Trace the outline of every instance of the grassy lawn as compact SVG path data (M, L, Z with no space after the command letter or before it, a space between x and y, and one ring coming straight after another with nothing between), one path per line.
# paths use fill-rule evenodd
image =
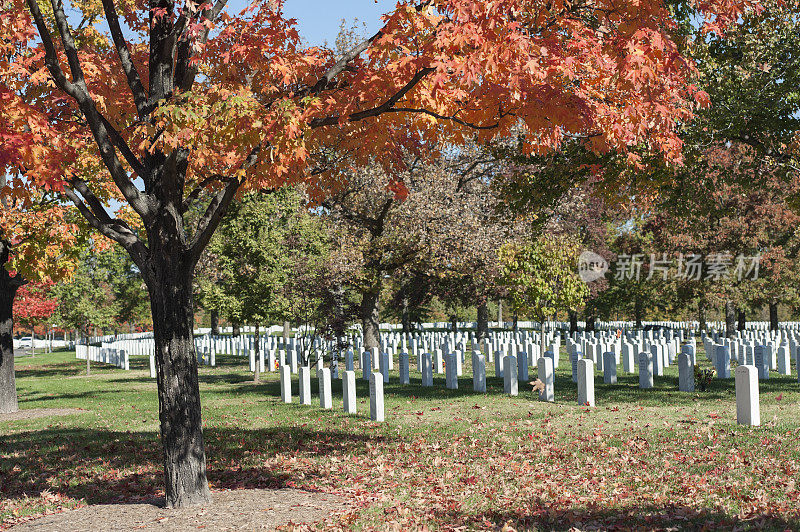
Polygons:
M529 386L521 384L518 398L502 395L502 379L488 378L486 395L473 393L469 357L458 390L445 390L443 374L434 377L434 388L421 388L419 373L412 370L410 386L399 386L396 366L386 390L386 424L369 422L368 384L358 376L359 416L343 415L340 380L333 383L333 411L298 405L294 380L295 404L280 404L277 373L266 373L262 384L254 386L244 358L217 356L218 368L200 367L200 377L211 489L293 487L343 494L352 504L343 515L332 516L324 525L349 529L396 528L492 529L508 525L516 529L741 529L800 530L800 392L796 375L782 378L775 373L760 383L762 427L746 428L736 426L734 380L714 381L707 392L678 393L677 366L670 367L651 390L638 390L638 375L620 375L618 385L604 385L598 372L596 382L596 409L578 406L567 358L563 353L556 377L554 405L534 401ZM133 501L160 495L162 485L155 382L149 379L146 357L132 358L130 372L95 364L92 377L82 376L86 364L69 352L16 359L20 408L75 408L75 414L0 422L0 529L26 517L84 504ZM311 374L315 405L317 384ZM495 375L490 363L486 375Z

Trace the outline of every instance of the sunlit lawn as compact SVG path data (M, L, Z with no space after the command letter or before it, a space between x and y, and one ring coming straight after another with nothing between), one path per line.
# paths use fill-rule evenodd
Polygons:
M600 372L595 380L597 408L580 407L565 354L557 371L555 404L538 403L522 382L519 397L506 397L490 363L487 395L473 393L469 359L457 390L445 390L443 374L435 376L434 388L421 388L419 373L412 370L410 386L399 386L396 366L386 390L386 424L369 422L368 385L357 370L359 415L343 415L340 380L333 383L333 411L318 409L316 379L312 378L315 406L304 407L296 403L280 404L277 373L264 373L262 385L254 385L245 359L218 355L218 368L200 367L210 483L214 489L289 486L343 494L351 505L319 526L350 528L457 528L578 529L639 528L734 528L800 529L800 397L796 375L781 378L775 373L760 383L762 428L736 426L734 380L714 381L707 392L678 393L677 368L672 365L651 390L638 390L638 375L620 375L618 385L603 385ZM145 357L132 359L130 372L95 364L92 377L82 376L86 365L69 352L16 359L20 408L81 408L81 412L66 416L0 422L0 521L7 526L26 516L83 504L142 500L160 495L162 486L155 383L149 377Z

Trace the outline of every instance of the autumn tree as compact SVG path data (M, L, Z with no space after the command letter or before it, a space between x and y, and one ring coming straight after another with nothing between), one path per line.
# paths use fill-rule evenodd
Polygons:
M18 289L13 309L14 317L15 322L31 330L32 342L31 349L31 353L35 354L35 348L32 341L35 340L35 327L43 323L53 315L57 307L57 301L51 296L52 281L45 282L29 283L22 286Z
M75 3L4 0L3 18L22 28L13 35L22 47L11 68L0 66L0 74L27 96L24 114L53 126L62 134L52 142L62 174L48 185L68 197L96 231L125 247L148 285L154 326L167 507L177 507L209 500L196 361L192 338L193 315L192 278L194 267L235 195L246 188L271 188L306 178L324 186L327 167L337 162L313 156L332 146L365 162L376 156L389 170L402 166L397 156L400 148L441 136L456 145L468 131L479 130L483 140L524 125L523 143L528 151L557 146L566 136L583 138L593 150L601 151L641 144L674 159L681 149L673 127L690 116L693 98L702 96L689 83L693 65L681 56L671 38L672 18L668 6L660 2L596 3L513 0L500 4L462 0L442 0L417 4L402 2L385 18L382 29L343 55L321 47L303 48L293 22L283 16L280 2L258 0L237 15L226 12L226 0L203 4L170 1ZM744 2L704 0L696 5L720 26L737 20ZM142 230L109 212L103 201L110 196L130 207L141 220ZM87 174L77 165L76 144L102 164L103 171ZM204 214L190 226L184 216L191 204L201 201ZM71 119L55 121L57 111ZM69 20L86 20L74 28Z

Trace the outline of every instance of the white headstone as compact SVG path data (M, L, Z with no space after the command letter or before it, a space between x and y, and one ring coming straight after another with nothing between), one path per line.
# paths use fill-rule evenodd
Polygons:
M496 350L494 353L494 361L495 377L501 378L504 376L503 365L504 358L502 355L500 350Z
M446 387L449 389L458 389L458 384L457 363L456 361L458 357L457 353L453 352L448 354L446 358L445 368L446 372Z
M651 346L650 354L651 352L651 361L653 368L653 376L662 376L664 369L663 346L656 344Z
M372 368L371 351L364 351L362 354L362 379L368 381L369 381L372 374Z
M690 344L686 344L681 347L681 353L684 353L690 356L690 365L693 367L696 363L696 355L694 346Z
M649 353L645 351L639 352L639 387L645 389L651 388L654 386L653 375L653 356Z
M695 392L694 370L694 366L692 363L692 359L690 354L682 349L681 353L678 357L679 381L679 391L684 392ZM692 346L683 346L687 348Z
M784 375L791 375L791 369L788 346L782 344L777 350L777 370L779 374Z
M381 356L380 365L380 371L383 377L383 382L388 384L389 380L389 372L390 370L389 365L390 357L388 353L384 352Z
M617 384L617 370L616 355L612 352L607 351L603 353L603 364L604 384Z
M760 425L760 409L759 402L758 371L756 367L747 365L741 365L736 368L735 375L736 400L737 414L737 423L744 425L755 426Z
M553 359L549 357L540 357L537 362L538 375L538 379L544 384L544 388L539 393L539 401L554 402L554 378Z
M594 364L592 360L582 358L577 361L578 377L577 375L578 387L578 404L595 407L594 378Z
M475 392L486 393L486 378L485 357L478 351L474 351L472 358L473 382L473 388Z
M570 353L570 360L572 372L572 381L577 384L578 380L578 363L582 355L580 351L576 349Z
M517 355L517 363L518 373L517 378L518 382L528 383L529 378L529 372L528 359L529 355L523 351L519 351Z
M319 373L319 391L320 407L324 409L332 409L331 372L329 368L322 368Z
M352 414L356 414L357 410L356 389L356 379L355 372L351 370L343 372L343 409L345 413Z
M443 359L442 350L438 348L434 350L435 361L434 359L435 365L435 370L438 375L444 373L444 363Z
M410 380L409 375L409 354L405 352L401 352L399 356L399 366L400 384L409 384Z
M429 387L433 386L433 359L431 353L427 352L422 354L422 367L421 371L422 387Z
M152 352L149 356L149 360L150 376L151 380L156 378L156 371L155 356Z
M280 368L280 378L281 400L285 403L292 403L291 386L291 380L290 367L285 365Z
M384 422L384 402L383 381L379 374L375 374L373 373L370 378L370 417L371 421Z
M311 405L311 396L310 373L310 368L306 366L301 366L299 369L299 392L300 404L305 405Z
M730 377L730 364L731 360L730 349L728 346L718 345L715 350L715 356L714 363L718 378L726 379Z
M504 393L514 396L518 395L518 381L517 379L518 373L512 369L517 367L517 359L512 355L506 355L503 360L504 367L508 368L508 371L504 371Z

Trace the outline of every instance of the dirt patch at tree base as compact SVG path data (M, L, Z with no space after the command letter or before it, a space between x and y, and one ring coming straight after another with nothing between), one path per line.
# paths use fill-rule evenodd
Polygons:
M212 504L180 509L165 509L163 499L145 503L92 505L43 517L12 527L13 532L34 531L57 532L95 532L99 530L191 531L204 530L210 531L225 530L271 530L281 526L316 522L345 508L345 500L334 495L290 489L254 489L213 492Z
M63 416L85 412L85 410L72 408L35 408L33 409L23 409L10 413L0 413L0 422L9 421L13 421L31 419L53 416Z

